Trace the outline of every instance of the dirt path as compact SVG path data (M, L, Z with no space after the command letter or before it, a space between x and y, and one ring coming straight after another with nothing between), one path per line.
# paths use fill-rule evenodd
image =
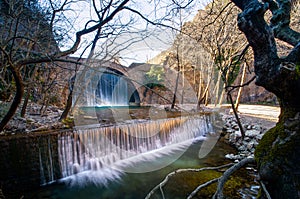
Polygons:
M275 126L277 121L278 121L278 117L280 113L280 108L278 107L273 106L257 105L246 105L242 104L240 105L239 106L238 111L242 121L246 121L250 123L255 124L261 125L267 130Z
M261 118L274 121L275 122L279 121L278 120L278 117L280 113L280 109L279 107L260 105L239 105L238 111L242 114Z
M248 123L262 125L265 129L269 129L275 126L278 120L278 117L280 113L280 108L275 106L257 105L240 104L238 110L239 115L243 123ZM213 109L220 109L218 108L225 109L225 114L231 114L233 115L231 108L230 110L231 105L227 104L225 104L221 106L223 107L217 107L217 108L213 105L209 105L206 107Z

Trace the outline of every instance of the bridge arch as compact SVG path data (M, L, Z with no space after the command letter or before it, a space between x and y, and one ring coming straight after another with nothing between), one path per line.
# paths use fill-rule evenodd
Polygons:
M88 67L86 67L80 71L76 80L76 90L75 95L80 96L80 106L111 106L134 105L139 105L141 101L140 94L138 90L139 87L136 82L131 80L125 67L115 63L107 62L95 62Z

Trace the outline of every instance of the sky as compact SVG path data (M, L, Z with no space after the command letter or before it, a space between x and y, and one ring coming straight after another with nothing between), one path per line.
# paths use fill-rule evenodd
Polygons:
M126 11L119 14L116 19L116 23L128 23L131 19L133 22L129 24L126 30L117 30L117 35L104 38L99 40L95 55L100 59L109 52L111 54L120 58L121 64L127 66L134 62L140 63L145 62L159 54L160 52L169 48L172 44L175 37L178 32L169 28L158 26L149 25L139 16L130 12ZM179 28L184 22L192 20L198 10L203 8L207 1L208 0L196 1L192 2L187 9L168 15L170 8L174 8L175 4L170 4L171 0L138 0L129 2L128 7L135 9L153 21L162 23L173 27ZM93 10L88 0L71 5L71 11L67 13L67 17L71 20L74 20L72 30L69 31L70 37L74 39L75 31L81 30L90 18L96 18L95 14L91 14ZM78 56L82 53L85 46L91 42L95 35L91 34L84 37L80 48L73 56ZM190 0L177 0L184 6ZM87 50L83 57L87 57L89 50ZM73 43L71 42L65 47L69 47Z

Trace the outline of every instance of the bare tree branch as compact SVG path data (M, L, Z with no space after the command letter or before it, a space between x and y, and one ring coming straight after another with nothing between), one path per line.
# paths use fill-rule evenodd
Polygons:
M275 35L275 37L292 45L295 46L299 43L300 39L300 33L293 30L290 27L291 8L292 2L289 0L281 0L280 4L275 3L273 0L266 0L265 2L269 3L269 7L272 13L272 17L270 26L273 30Z
M210 180L200 185L191 193L190 194L187 198L187 199L191 199L202 189L218 181L220 178L216 178L211 180Z
M232 174L233 173L243 167L248 164L253 164L255 163L255 159L253 158L246 158L235 164L223 173L223 174L219 180L217 190L213 197L213 199L223 199L223 188L225 184L225 183Z
M146 199L150 199L150 198L155 192L156 191L162 187L169 181L170 177L171 177L179 173L186 172L198 172L206 170L217 170L228 167L233 165L233 163L230 163L228 164L216 167L206 167L198 169L179 169L168 174L163 181L156 186L149 192L145 198Z

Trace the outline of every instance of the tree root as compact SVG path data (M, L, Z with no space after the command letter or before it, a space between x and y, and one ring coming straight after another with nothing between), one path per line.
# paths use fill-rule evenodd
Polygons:
M179 169L170 173L166 176L162 182L157 185L149 192L145 198L146 199L150 199L151 196L159 189L161 193L163 199L165 199L163 190L163 186L169 181L170 177L171 177L179 173L192 171L193 172L198 172L206 170L218 170L223 168L230 167L225 171L221 177L213 179L202 184L197 187L186 199L190 199L194 197L201 189L206 187L216 182L218 182L217 190L216 191L213 197L213 199L223 199L223 190L225 183L233 173L248 164L255 163L255 162L254 158L246 158L235 164L231 163L227 164L216 167L206 167L198 169Z

